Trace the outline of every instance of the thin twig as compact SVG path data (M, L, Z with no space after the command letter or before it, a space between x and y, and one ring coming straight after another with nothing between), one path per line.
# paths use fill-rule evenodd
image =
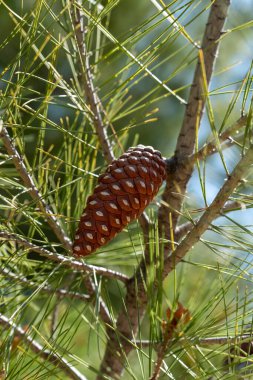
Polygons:
M216 217L217 218L221 213L221 211L229 197L233 192L247 172L249 168L253 161L253 145L251 145L244 156L241 159L232 172L223 186L220 190L211 204L206 210L195 225L194 227L165 261L164 265L164 269L163 278L165 278L176 266L183 258L190 249L198 242L205 231L206 231Z
M36 252L40 254L41 256L45 257L49 260L61 263L61 264L82 272L86 272L93 273L117 280L119 280L125 284L129 278L123 274L112 270L92 265L86 263L80 260L76 260L71 257L67 257L57 253L48 250L42 247L36 245L15 234L4 231L0 231L0 240L13 241L19 245Z
M233 144L234 140L231 136L235 133L240 129L245 126L247 121L248 115L244 115L239 118L232 126L228 128L218 136L220 143L228 143L228 146L231 146ZM209 156L217 152L217 140L213 140L203 146L199 151L193 154L188 158L185 158L190 161L193 160L194 164L197 160L202 160L208 156Z
M164 338L163 342L162 342L158 345L157 352L157 358L154 369L152 375L149 380L157 380L159 377L159 373L160 375L161 368L164 358L165 355L168 348L171 343L173 334L173 329L170 329Z
M168 172L165 190L162 196L163 202L159 210L159 223L161 236L169 237L171 228L175 229L178 221L180 209L183 202L187 184L192 174L194 165L194 159L189 165L189 161L185 164L186 158L193 154L197 135L196 131L201 120L205 104L204 85L204 75L207 88L210 82L217 53L220 39L230 3L230 0L217 0L212 3L201 46L201 50L205 67L205 73L202 72L200 56L198 59L186 109L182 127L178 138L175 153L173 170ZM170 224L168 216L170 211L172 215Z
M9 156L11 157L16 169L25 185L29 193L32 198L38 205L41 211L47 220L48 223L59 240L62 244L64 248L70 251L72 246L71 242L60 225L56 217L53 213L36 186L34 180L28 171L26 167L22 158L18 152L6 128L0 125L0 137L2 140ZM1 119L0 123L2 123Z
M253 340L253 338L252 334L243 334L241 335L233 336L229 336L211 337L203 338L193 339L194 343L203 346L215 345L230 344L234 343L238 344L243 342L241 341L247 341L249 342Z
M167 173L174 173L177 169L177 167L183 165L185 169L187 166L190 168L198 161L203 160L212 155L218 152L217 143L217 139L213 139L213 140L205 144L201 149L189 156L181 157L179 160L175 155L169 158L170 159L165 159L167 167ZM217 137L222 149L230 147L236 142L233 136L240 129L245 126L246 126L248 115L242 116L233 124L218 136ZM179 214L178 210L173 209L173 212ZM169 207L166 203L163 207ZM170 207L172 210L172 206L170 203Z
M160 371L162 369L162 365L164 357L165 356L169 346L170 346L174 343L181 345L187 343L187 345L198 346L224 345L228 345L229 347L233 344L241 345L244 342L252 342L253 337L252 334L245 334L234 336L207 337L206 338L192 337L172 338L172 334L169 334L164 341L160 341L140 340L142 341L136 340L132 341L133 345L143 349L146 347L154 347L157 352L157 358L154 369L153 373L149 380L158 380Z
M175 231L174 238L175 236L175 241L180 241L194 226L197 222L199 220L193 220L195 221L190 221L183 224L177 227ZM220 212L222 214L224 214L237 210L247 209L247 207L242 201L238 201L234 200L236 201L230 201L226 202L226 203ZM206 208L201 210L196 210L198 211L202 211L206 210Z
M236 343L240 343L243 341L253 341L253 337L252 334L241 334L243 335L228 336L208 337L204 338L198 337L193 337L173 338L171 342L172 343L176 343L180 344L186 342L191 343L194 345L206 346L213 345L218 345ZM131 342L133 345L138 347L141 348L152 347L150 346L156 347L161 344L161 341L139 340L135 340Z
M17 325L11 320L7 318L7 317L0 313L0 325L9 328L14 329L15 335L19 337L27 344L30 349L40 356L40 358L47 361L51 363L55 366L63 371L70 379L77 380L89 380L85 376L80 373L77 369L60 354L54 351L47 350L23 329Z
M173 336L179 337L183 331L183 326L190 321L191 317L189 310L185 308L179 301L177 308L173 313L170 308L166 311L168 322L164 321L162 332L162 340L160 344L159 343L156 350L157 352L157 357L155 365L153 371L152 375L149 380L157 380L159 377L163 362L169 347L170 347L173 342Z
M57 295L61 298L70 297L68 298L83 300L81 301L86 301L90 299L90 296L85 294L80 293L67 290L67 289L58 288L53 288L47 285L42 285L27 279L26 277L17 274L6 268L2 267L1 266L0 271L4 276L12 279L19 283L26 285L30 287L38 288L39 286L40 291L52 294L56 294Z
M80 7L85 15L94 26L99 28L104 35L116 46L120 48L126 55L128 57L139 67L139 70L144 72L145 76L147 76L159 84L160 87L170 94L180 102L180 104L186 104L185 99L178 95L176 90L172 90L165 82L150 69L148 68L146 63L141 60L126 47L124 43L120 43L120 41L111 34L106 32L104 28L98 20L97 17L94 17L91 12L88 11L84 8Z
M217 153L217 141L215 139L207 143L197 152L188 157L184 157L181 162L185 167L188 165L190 166L198 161L202 160L213 154ZM244 115L239 118L235 123L218 136L218 138L221 144L223 143L222 147L224 150L224 146L230 147L235 141L232 136L241 128L245 126L247 121L248 115ZM177 243L186 233L190 231L193 225L193 222L187 222L175 228L174 235L174 239ZM245 207L237 201L233 202L229 202L224 206L223 213L228 212ZM177 164L175 162L176 160L174 156L166 160L167 166L167 170L170 172L174 171ZM173 210L173 212L178 212L177 210Z
M176 31L187 40L188 43L190 41L195 47L199 48L199 47L198 43L193 40L186 31L184 27L179 23L177 19L173 14L169 12L168 7L165 7L160 4L161 3L156 0L151 0L151 1L153 4L161 13L165 18L171 25L175 31Z
M57 337L57 329L59 313L60 304L59 300L60 298L56 293L56 299L54 303L54 306L51 313L50 328L50 334L53 340L54 338L54 341Z
M76 94L68 83L63 78L61 74L57 71L55 66L50 60L49 56L44 56L39 48L33 43L33 39L31 39L31 34L27 33L25 29L21 27L21 24L19 23L11 12L9 12L9 16L10 16L14 23L18 28L23 38L27 41L34 51L36 56L40 58L40 60L49 72L52 72L56 83L58 84L58 87L64 90L67 96L72 102L75 107L82 112L86 112L86 115L89 116L87 110L84 110L82 104L78 100ZM43 27L42 22L40 27ZM22 22L25 22L24 18ZM57 45L59 42L57 39ZM28 75L30 74L26 73L28 77ZM4 69L7 71L7 68Z
M86 29L84 25L84 16L81 10L81 5L75 0L70 0L70 9L73 25L74 23L74 33L78 49L78 54L80 63L81 75L81 80L80 82L83 87L84 92L87 98L88 103L90 107L91 113L92 118L97 135L102 148L102 152L104 156L108 163L111 163L114 158L113 151L110 143L108 138L106 126L104 125L101 110L101 102L97 94L93 81L92 73L90 65L89 56L86 46L85 41L86 33Z

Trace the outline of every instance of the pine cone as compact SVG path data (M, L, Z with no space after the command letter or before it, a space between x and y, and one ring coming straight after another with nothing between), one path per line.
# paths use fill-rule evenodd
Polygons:
M110 164L105 173L101 174L98 179L98 185L96 186L92 195L88 197L87 204L83 212L75 237L73 248L74 255L85 256L90 254L107 243L118 233L132 221L138 218L157 193L165 177L165 163L161 156L161 153L151 147L146 147L139 145L135 148L129 148L126 153Z

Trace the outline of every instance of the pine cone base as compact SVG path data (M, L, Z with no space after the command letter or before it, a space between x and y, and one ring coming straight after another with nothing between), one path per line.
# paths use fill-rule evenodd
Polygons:
M85 256L94 252L100 247L106 244L117 234L132 221L139 217L157 193L166 175L165 170L165 161L163 160L160 152L148 146L139 145L135 148L130 148L120 157L109 165L105 173L101 174L98 179L98 185L96 186L92 195L88 197L87 204L83 211L75 237L73 247L73 254L80 256Z

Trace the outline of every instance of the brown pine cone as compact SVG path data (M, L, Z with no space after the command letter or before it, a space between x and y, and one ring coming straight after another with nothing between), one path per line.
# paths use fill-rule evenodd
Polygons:
M73 246L73 251L75 255L82 256L88 255L107 243L118 233L132 221L139 217L143 211L151 201L157 193L165 177L165 164L160 152L148 146L139 145L135 148L130 148L120 157L112 162L107 169L105 173L101 174L98 179L98 185L96 186L92 195L88 197L87 204L82 214L76 234Z

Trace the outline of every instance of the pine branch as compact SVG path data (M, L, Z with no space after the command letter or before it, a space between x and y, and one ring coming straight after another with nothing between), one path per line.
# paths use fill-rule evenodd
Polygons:
M156 0L150 0L156 8L156 10L157 8L169 23L170 23L174 30L181 34L186 40L191 42L192 45L198 48L200 48L197 42L192 39L186 31L184 27L178 21L176 17L169 12L168 7L163 6Z
M76 106L76 108L82 112L86 112L86 116L89 117L88 113L84 110L82 105L78 100L76 94L69 85L62 77L62 75L58 72L53 64L42 53L40 49L33 43L32 42L30 36L21 25L18 20L14 17L12 13L9 13L10 16L15 25L19 28L21 34L24 38L31 46L34 51L36 56L38 56L43 64L46 68L47 70L52 72L56 83L63 89L67 96L71 99L72 103ZM7 67L5 70L7 71Z
M197 64L192 85L190 91L188 102L186 108L182 127L178 139L176 149L176 157L187 156L191 154L195 145L196 129L198 119L203 113L205 103L203 79L203 76L200 59L199 57ZM203 51L203 58L205 66L205 73L207 85L210 83L211 77L213 72L215 60L217 56L219 44L219 40L223 32L223 28L227 15L230 4L230 0L215 0L211 7L202 42L201 48Z
M199 337L190 337L184 338L186 337L178 338L172 338L171 343L176 343L180 344L186 342L191 343L194 345L206 346L213 345L219 345L235 343L239 344L245 341L250 342L252 341L252 334L241 334L243 335L227 336L207 337L203 338ZM136 341L132 341L132 344L138 346L136 347L144 348L148 347L153 346L155 347L160 345L162 341L156 341L156 342L148 340L134 340Z
M159 377L159 373L160 375L161 368L166 352L168 348L171 343L173 334L173 330L171 329L167 334L162 343L158 345L157 354L157 359L155 364L153 373L149 380L157 380Z
M215 139L207 143L197 152L188 157L182 158L181 164L190 167L198 161L202 160L213 154L217 153L217 142ZM239 118L235 123L218 136L220 144L224 143L221 148L231 147L235 141L232 136L241 128L245 126L247 121L248 115L244 115ZM191 222L187 222L175 228L174 235L175 242L179 241L192 227L193 223ZM174 156L166 160L167 172L171 173L175 171L177 166L176 160L175 156ZM242 204L234 200L234 203L230 202L224 206L223 212L228 212L237 209L242 208ZM179 214L175 209L173 212L177 212Z
M71 0L70 12L71 12L72 21L75 27L74 29L76 42L77 44L79 56L79 64L81 72L81 84L86 95L92 114L94 125L102 150L104 157L109 165L115 158L111 144L107 134L107 127L103 121L102 116L102 112L103 108L102 103L96 91L93 80L93 76L90 65L89 56L85 42L85 37L87 32L84 25L84 17L80 3L75 0ZM144 240L148 236L149 228L148 218L144 212L139 218L139 221L144 234Z
M107 126L104 124L102 116L102 104L100 99L98 96L93 80L93 75L90 64L89 55L85 42L87 30L84 24L84 17L80 1L70 0L70 11L72 22L74 26L74 33L79 59L80 79L80 83L86 96L91 113L91 117L101 146L103 155L108 163L112 162L114 158L113 150L107 134ZM101 306L100 315L106 325L111 325L110 315L107 309L107 306L101 298L100 302ZM86 288L91 297L96 292L95 285L91 279L86 279L85 283Z
M149 380L158 380L159 376L163 362L169 347L173 341L173 336L178 336L182 335L184 325L190 321L191 317L189 310L185 308L179 301L177 307L177 309L173 312L169 307L166 311L167 321L164 321L162 332L163 332L162 341L157 347L157 357L153 372Z
M208 87L210 82L219 45L219 40L223 32L223 28L227 15L228 9L230 4L230 0L217 0L212 3L201 46L201 52L203 52L203 60L205 69L205 73L202 72L201 61L199 57L198 60L185 112L183 123L177 142L174 159L174 165L172 169L168 174L166 183L166 187L162 196L163 202L159 210L159 216L160 232L161 236L169 237L171 227L175 230L177 223L180 209L183 202L187 184L192 174L194 165L194 160L186 164L182 164L187 158L193 154L195 145L198 125L202 117L205 104L204 84L204 80L203 76L205 76L206 87ZM172 215L171 221L172 227L167 217L170 211Z
M108 138L106 126L103 122L101 111L102 111L102 104L96 92L93 80L89 59L89 54L85 42L85 36L86 32L84 24L84 18L82 13L82 9L79 3L74 0L71 0L70 12L71 12L72 21L75 27L75 37L78 49L79 57L79 61L81 72L81 83L92 113L92 117L94 125L102 150L104 156L107 162L110 164L114 158L112 147ZM149 225L147 216L143 213L139 219L140 224L143 231L145 247L145 257L149 257L148 242ZM90 283L89 286L89 294L94 290L94 284ZM106 325L111 325L111 324L107 317ZM110 335L112 330L107 328L108 335Z
M206 210L201 217L194 227L179 245L171 254L165 261L164 265L164 269L163 278L167 277L167 276L176 266L184 257L187 253L200 239L203 234L208 228L214 220L220 215L221 211L229 197L233 192L236 188L242 179L244 175L248 172L250 166L253 162L253 145L251 145L245 154L241 159L232 172L223 186L220 190L211 204Z
M204 160L209 156L217 153L217 140L213 139L213 140L203 146L198 152L194 153L190 156L182 157L181 162L177 161L176 156L174 156L166 160L167 170L168 173L172 173L176 170L178 165L183 165L186 169L187 165L190 168L198 161ZM218 136L219 142L222 146L222 150L227 147L231 147L235 142L233 135L238 132L239 129L245 126L249 115L244 115L239 118L233 125L228 128ZM178 233L180 229L182 231L179 236L183 236L183 226L175 227L174 235L175 241L178 241ZM179 214L178 210L173 209L173 212ZM189 230L189 223L187 228L186 232L190 231ZM167 203L164 207L168 207ZM237 209L240 206L236 206Z
M0 127L0 136L3 140L5 146L8 153L13 160L17 170L29 192L33 198L38 203L41 210L45 215L48 222L52 229L55 233L59 240L68 251L72 251L72 243L61 228L58 221L51 211L49 207L43 199L41 195L36 187L33 179L28 172L21 157L18 153L15 147L12 143L11 139L6 129ZM59 76L54 67L45 60L41 53L33 43L32 47L41 59L42 58L47 68L53 69L54 76L58 79L60 79L64 86L66 92L71 98L79 109L82 108L76 100L72 93L65 84ZM100 315L102 319L105 323L111 323L111 318L106 306L102 300L100 302ZM91 297L95 294L95 286L90 278L85 279L86 288ZM48 258L53 259L57 261L60 257L56 258L51 252ZM81 268L83 264L79 265L80 264L76 260L77 267ZM91 271L96 270L96 267L90 266ZM22 34L26 35L25 31L21 29ZM62 262L64 262L66 258L62 257ZM85 270L88 268L84 265L83 269ZM39 252L42 254L42 251Z
M218 136L220 143L225 143L224 145L229 147L234 143L233 134L246 125L248 115L244 115L239 118L232 126L228 128ZM189 162L193 161L193 163L197 162L197 160L202 160L211 155L215 153L217 153L217 140L213 140L203 146L199 151L193 154L188 158L185 159L190 161Z
M126 296L124 304L124 309L119 313L115 331L109 331L109 337L105 353L97 380L101 380L105 374L115 379L120 376L124 368L124 363L125 359L133 348L131 341L134 337L144 314L148 302L145 285L145 267L141 265L131 280L127 283ZM198 62L191 91L188 104L186 108L185 118L179 138L175 155L177 160L186 156L193 154L195 143L195 129L197 118L203 112L204 106L204 100L202 96L202 75L200 65L200 59ZM212 5L202 44L206 72L207 84L209 84L218 47L218 40L221 36L229 5L229 1L225 0L218 0ZM193 164L184 168L179 167L168 177L165 191L162 199L177 211L173 213L172 221L174 228L176 227L178 216L177 210L180 210L185 189L193 169ZM170 225L167 219L168 213L167 207L161 206L159 213L160 226L165 226L165 236L169 236ZM177 195L178 191L178 187L180 187L180 196ZM164 277L169 273L165 269ZM227 198L223 201L226 202Z
M60 298L64 298L68 297L72 299L78 299L83 301L87 301L90 300L90 296L85 294L80 293L67 290L68 289L57 288L53 288L47 285L43 285L39 284L30 280L23 276L15 273L8 269L4 267L0 268L0 273L1 273L6 277L26 286L36 288L39 286L40 291L51 294L55 294L56 295Z
M221 345L226 344L230 345L233 343L240 344L243 342L252 342L252 334L241 334L243 335L229 336L210 337L204 338L199 338L195 340L194 341L195 344L198 344L202 346L217 345Z
M60 368L70 379L77 380L87 380L87 378L83 375L70 363L66 359L62 357L62 355L54 351L47 350L23 329L17 325L11 320L2 314L0 312L0 325L4 326L5 329L8 328L14 329L15 335L21 338L28 346L32 351L39 355L40 358L47 361L51 363L58 368Z
M252 334L245 334L233 336L208 337L206 338L195 337L191 338L187 337L188 338L173 338L173 334L169 331L162 342L152 342L148 340L136 341L132 343L136 345L142 349L146 347L154 347L157 351L157 359L152 376L151 375L150 380L156 380L159 378L159 374L162 367L163 361L165 356L168 352L169 347L174 343L180 345L184 345L186 342L189 347L190 342L194 346L206 346L208 347L212 345L226 345L231 348L231 344L235 344L238 346L246 342L250 344L252 341Z
M180 241L194 226L197 222L196 219L195 221L187 222L177 227L175 231L174 238L175 236L175 241ZM233 201L230 201L226 202L226 203L220 212L221 214L225 214L230 212L233 211L241 209L247 209L247 208L242 201L238 201L237 200Z
M45 217L49 225L65 249L69 251L71 250L72 243L71 242L60 225L57 219L44 199L42 195L37 188L33 178L28 171L26 167L22 158L18 152L11 138L8 133L7 129L2 125L2 120L0 120L0 137L4 144L6 150L13 162L17 171L21 178L29 193L32 198L38 205L41 211Z
M86 48L85 39L87 31L84 25L84 17L81 6L80 2L76 0L70 0L70 9L72 21L74 26L74 30L77 48L78 48L79 65L81 72L80 79L81 77L81 86L82 86L88 102L91 112L91 114L94 125L102 150L102 152L107 162L110 163L114 158L113 152L107 133L106 125L104 124L101 111L102 104L97 94L93 81L93 77L90 65L89 57L89 53Z
M87 50L85 42L85 36L87 32L84 25L84 16L82 13L81 5L74 0L71 0L71 11L72 21L75 27L75 37L77 44L79 56L79 64L81 71L81 82L93 115L92 114L95 129L102 149L103 154L108 164L109 164L115 159L111 143L108 137L106 126L103 122L102 115L102 103L96 92L93 80L93 76L90 65L89 58L89 53ZM148 235L149 225L147 216L143 213L139 219L144 235Z
M73 258L64 256L60 254L51 252L44 248L36 245L15 234L4 231L0 231L0 240L15 241L19 245L36 252L51 261L57 262L61 264L69 267L76 270L86 273L93 273L117 280L119 280L124 283L128 282L128 277L118 272L108 269L91 265L79 260L74 260Z
M113 149L115 142L111 143L107 134L109 126L97 88L93 73L92 61L89 42L96 44L95 53L97 58L99 49L105 49L106 60L110 61L112 54L118 55L117 59L123 60L121 54L126 54L132 60L130 64L118 70L118 74L129 68L133 63L138 66L140 74L144 73L168 92L184 103L183 99L177 96L160 78L156 77L146 65L126 47L126 43L134 48L134 40L141 46L138 42L146 41L146 32L156 34L156 27L160 27L160 15L164 16L163 23L172 23L170 29L176 29L175 36L180 33L187 38L188 42L199 49L182 25L178 22L181 9L183 15L187 17L187 31L189 23L194 20L195 15L189 18L191 10L189 8L189 15L186 8L192 4L173 4L177 16L175 18L169 11L167 7L161 7L156 0L150 0L160 11L151 18L147 17L136 31L130 31L129 38L122 43L111 33L107 23L111 12L117 1L107 3L101 13L93 12L93 4L97 10L98 4L92 0L89 0L87 4L80 0L67 0L59 13L45 3L41 9L38 1L32 11L24 16L16 14L11 8L4 5L12 18L17 17L16 28L2 45L4 47L13 39L20 35L20 51L14 60L19 69L17 75L23 75L31 81L37 76L47 86L52 85L50 77L55 79L58 84L57 88L64 91L67 96L75 106L86 118L96 133L98 146L100 145L102 153L109 164L114 158ZM63 289L54 289L46 285L33 282L18 274L18 270L8 271L9 265L15 263L16 259L6 262L6 268L0 269L6 278L19 282L25 286L36 287L38 291L54 293L61 298L65 296L80 299L83 303L88 300L100 302L100 316L105 325L108 340L103 361L101 367L101 372L97 379L114 378L119 378L125 366L128 355L134 347L138 349L138 344L135 339L136 333L140 327L143 315L148 309L150 294L147 294L147 272L150 262L149 241L150 223L145 214L138 220L143 232L145 249L143 258L133 277L129 279L128 277L117 272L94 266L73 257L65 257L49 251L43 247L39 247L20 236L4 231L0 231L0 239L14 241L8 245L14 247L18 258L26 254L27 250L34 250L44 257L46 261L51 260L71 268L74 276L77 270L84 274L84 279L89 295L76 293ZM188 245L184 248L185 241L192 235L189 245L195 238L198 242L207 228L213 228L210 224L219 215L232 210L242 208L246 196L236 194L241 202L236 201L228 201L230 189L220 195L217 204L221 201L223 208L217 209L219 205L212 203L208 209L196 210L201 217L183 225L178 225L178 218L182 214L181 209L185 196L185 191L195 163L220 150L216 144L217 139L208 143L196 153L194 148L197 131L205 105L207 89L210 80L222 30L229 4L229 0L214 0L205 8L211 9L208 22L200 51L200 57L198 61L187 107L183 126L179 136L175 156L168 161L168 178L162 206L159 212L159 220L160 236L173 239L168 232L172 230L177 248L169 251L170 247L166 247L165 252L171 254L166 262L167 267L170 258L174 262L173 256L175 251L184 256L190 248ZM121 281L126 287L126 298L122 293L122 302L123 308L119 311L118 320L114 321L113 313L115 306L112 302L112 312L108 311L99 294L98 285L93 284L92 274L107 277ZM59 53L69 60L71 68L73 68L73 57L68 49L67 40L74 35L80 73L79 77L80 83L72 88L61 76L54 66L55 60ZM62 365L67 377L86 380L84 376L73 370L71 365L49 346L43 346L33 340L26 343L31 345L34 341L36 355L39 359L50 360L53 354L57 357L51 362L58 367ZM21 107L29 108L28 104L31 100L37 102L37 98L43 97L43 92L37 91L37 87L25 88L23 81L18 81L18 92L21 85L20 100L26 102ZM14 320L0 314L0 323L4 330L8 327L13 330L20 330L22 334L16 333L26 342L26 337L35 336L30 332L24 331L21 327L14 324ZM229 337L215 337L199 339L195 337L189 340L190 344L196 345L225 344L233 342ZM154 379L158 378L159 372L164 356L168 351L168 346L161 347L163 342L152 342L147 342L152 351L153 345L158 351L160 345L161 351L158 360L157 370ZM230 146L236 141L230 139L229 134L233 126L217 136L225 147ZM164 40L153 38L150 48L158 48L157 53L163 55L166 39L166 35ZM36 52L32 58L33 66L23 65L23 57L26 53L26 41L28 50ZM36 61L40 61L39 65L50 70L48 79L41 77L40 71L36 70ZM49 98L49 92L47 92L46 98L40 103L43 110L50 103L55 101L54 96ZM126 80L130 89L134 81L139 82L139 75L137 71ZM73 30L68 33L69 20L65 18L65 14L70 10L73 26ZM64 243L56 233L59 240L67 251L71 251L71 241L66 237L68 241ZM4 102L11 96L15 115L15 99L9 91L3 95ZM83 14L92 25L90 34L85 28ZM208 216L211 211L213 220L208 222L208 227L204 226L204 215ZM37 197L33 198L37 204L39 198L50 206L50 201L42 198L43 194L38 193ZM243 103L246 102L247 94L251 89L250 79L247 83ZM45 28L50 18L54 29L53 33ZM10 80L3 79L4 86L13 86L12 75ZM41 31L46 40L37 48L36 44L40 39ZM246 117L243 117L237 121L239 128L244 126ZM29 170L29 164L25 169L36 185L36 179ZM46 51L51 48L49 55L43 56L42 52L46 46ZM105 77L106 87L114 76ZM56 39L54 36L54 30L58 30L62 29ZM108 48L112 42L114 46L107 55ZM60 231L62 226L56 215L55 221L59 224ZM168 340L168 344L175 342L172 336ZM76 88L82 89L82 94L77 94ZM41 114L33 114L33 118L37 116L41 121ZM188 341L188 339L175 339L178 342ZM160 59L158 64L154 66L155 71L160 66ZM8 237L1 237L2 233L9 233ZM240 178L236 184L230 181L230 186L239 184ZM251 304L245 301L245 310ZM154 281L154 294L158 282ZM6 188L12 195L15 190ZM167 221L168 216L172 216L172 222ZM145 49L139 56L145 57ZM247 339L251 341L252 337L243 335ZM205 364L213 366L212 360ZM22 120L22 115L17 112L17 116ZM28 127L36 128L33 123ZM229 181L234 174L234 171L228 179ZM112 126L115 140L117 138ZM25 249L15 248L19 245ZM45 352L49 356L42 357ZM183 63L178 69L184 68ZM58 93L56 93L56 103L58 98ZM12 160L15 155L9 155ZM71 154L65 156L71 159ZM4 163L3 168L9 167ZM25 99L28 91L28 100ZM11 186L11 177L8 182ZM33 189L26 185L28 190ZM44 208L43 215L47 214ZM177 249L183 246L182 251ZM7 71L12 67L8 65ZM102 288L106 293L108 289ZM94 324L89 326L94 329ZM109 39L103 41L103 37ZM28 66L31 70L25 70ZM177 74L177 68L173 73ZM38 184L36 189L40 191ZM178 243L184 236L184 240ZM13 69L11 75L15 74ZM100 339L99 331L97 337ZM180 52L179 48L175 53ZM19 100L16 105L19 107ZM199 227L198 232L194 231ZM124 97L122 105L124 107ZM11 143L15 146L11 138ZM60 204L63 199L59 199ZM239 314L241 309L237 309ZM65 356L71 360L70 356ZM185 253L181 252L185 249Z
M105 375L107 375L114 379L118 379L124 368L125 359L134 347L131 342L135 338L135 334L138 328L146 309L147 303L146 287L144 282L145 280L145 272L142 271L143 267L140 265L135 275L128 281L126 288L126 295L123 308L119 314L115 328L107 330L108 338L106 348L103 360L100 367L100 373L97 377L97 380L103 380Z

